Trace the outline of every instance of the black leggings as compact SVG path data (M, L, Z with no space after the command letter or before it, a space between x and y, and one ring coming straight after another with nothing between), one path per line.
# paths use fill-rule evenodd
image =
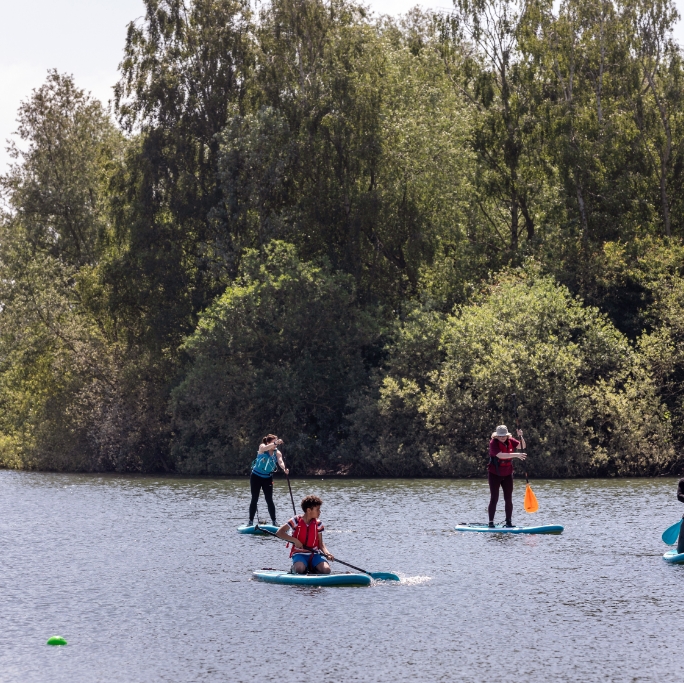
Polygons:
M677 549L677 553L684 553L684 518L683 516L678 538Z
M249 518L251 523L256 513L258 500L261 488L263 489L264 495L270 516L275 526L276 520L276 512L273 497L273 477L264 478L252 472L250 477L251 499L249 510Z
M490 501L488 509L489 521L493 522L499 497L499 487L503 488L505 505L505 516L507 521L511 520L513 508L512 496L513 488L513 474L505 476L499 476L490 472L489 471L488 476L490 491Z

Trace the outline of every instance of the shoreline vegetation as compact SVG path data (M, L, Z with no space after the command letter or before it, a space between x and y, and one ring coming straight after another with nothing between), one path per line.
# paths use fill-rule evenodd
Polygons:
M452 11L376 18L350 0L274 0L255 11L241 0L145 0L146 16L130 25L111 110L80 89L71 76L54 71L20 108L12 166L0 181L0 467L33 470L223 476L247 475L262 433L278 433L292 476L484 477L489 436L497 424L521 425L528 445L527 472L535 478L655 476L684 472L684 62L671 30L678 17L672 0L566 0L556 7L550 1L456 0Z

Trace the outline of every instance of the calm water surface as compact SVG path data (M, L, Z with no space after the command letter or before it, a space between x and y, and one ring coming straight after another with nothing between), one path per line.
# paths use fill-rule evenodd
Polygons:
M524 485L518 480L515 492L515 522L565 524L563 536L496 537L452 532L455 523L486 520L487 486L486 481L293 480L296 498L314 491L322 496L327 545L338 557L372 570L395 571L403 577L401 584L380 584L365 588L304 588L263 584L250 580L253 568L288 568L287 550L280 541L237 535L235 528L246 521L249 482L41 474L0 471L0 585L3 646L0 650L0 680L25 683L250 681L314 682L383 681L656 681L671 679L682 663L684 568L665 564L660 533L681 515L673 480L533 482L541 510L533 516L522 512ZM275 497L281 522L292 510L284 481L277 479ZM52 634L63 635L70 643L61 649L44 645Z

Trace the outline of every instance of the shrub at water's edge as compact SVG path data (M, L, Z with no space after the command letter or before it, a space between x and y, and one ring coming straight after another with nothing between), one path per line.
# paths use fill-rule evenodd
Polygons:
M515 427L515 405L529 445L528 472L534 476L643 475L667 472L676 462L670 439L670 422L655 385L641 358L626 339L598 309L586 307L550 278L530 270L502 276L471 304L456 308L448 317L419 311L398 328L390 353L387 374L377 376L375 387L356 397L350 419L352 436L344 447L344 457L352 459L360 471L385 475L477 476L485 471L487 438L496 425L505 422Z

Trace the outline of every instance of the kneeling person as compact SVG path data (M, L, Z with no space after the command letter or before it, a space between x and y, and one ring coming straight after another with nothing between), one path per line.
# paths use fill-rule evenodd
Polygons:
M291 519L278 530L277 536L293 544L290 554L293 563L291 572L301 574L307 571L324 574L329 574L331 569L326 559L332 561L334 557L328 552L322 537L325 525L319 520L322 501L318 496L310 495L302 500L301 505L304 515L299 515ZM287 533L291 530L292 534Z

